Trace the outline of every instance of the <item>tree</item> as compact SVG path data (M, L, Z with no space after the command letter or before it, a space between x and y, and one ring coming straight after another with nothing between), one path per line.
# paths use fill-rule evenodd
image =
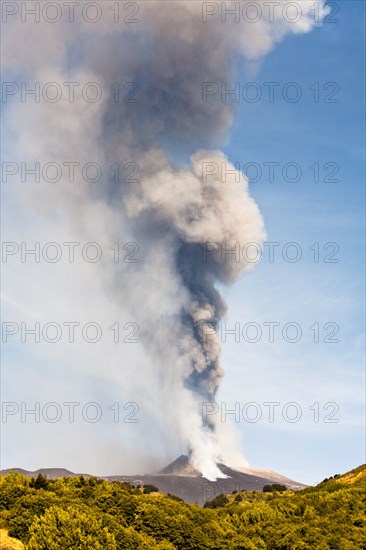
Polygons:
M102 528L102 520L94 513L90 510L87 511L80 507L67 507L65 510L57 506L51 506L42 517L36 517L30 529L30 539L28 545L28 550L62 550L78 548L85 550L117 550L116 542L114 535L109 532L107 528Z
M360 467L337 478L300 491L279 493L277 484L270 485L270 491L243 491L229 495L221 494L203 508L185 503L170 495L158 494L147 495L127 484L93 479L67 478L47 481L47 488L30 487L30 480L19 474L12 473L0 478L0 499L1 519L10 536L21 540L29 550L166 550L212 550L220 548L227 550L305 550L313 547L319 550L356 550L366 547L366 534L364 528L364 483L366 476L366 467Z
M47 478L40 473L37 477L36 479L32 478L31 477L30 487L37 489L47 489L48 485L48 481Z
M222 493L210 501L206 502L204 505L205 508L213 508L222 507L226 505L229 501L226 495Z
M0 510L10 510L18 501L22 496L30 492L29 487L29 479L17 472L11 472L4 476L0 476Z
M273 491L283 492L287 490L287 488L285 485L279 484L273 483L275 484L268 485L264 485L263 488L263 492L275 492Z
M153 492L159 492L159 489L155 486L150 484L147 484L143 485L144 492L145 494L149 494Z
M33 489L30 493L21 496L11 508L7 514L7 525L9 528L9 535L26 542L29 538L29 529L33 522L36 516L40 516L51 506L56 504L58 500L56 496L52 493L44 490L37 490Z

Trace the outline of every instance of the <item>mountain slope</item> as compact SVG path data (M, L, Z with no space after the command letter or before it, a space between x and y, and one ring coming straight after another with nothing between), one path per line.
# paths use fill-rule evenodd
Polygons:
M247 468L242 470L230 468L223 464L218 464L219 469L228 477L214 481L209 481L201 476L189 463L189 459L186 455L182 455L158 472L153 474L138 474L131 476L118 475L110 476L101 476L100 479L105 479L112 482L117 481L130 483L134 485L153 485L163 492L172 494L182 499L188 503L197 503L201 505L221 493L231 493L232 491L253 490L261 491L264 485L281 482L290 489L297 490L307 487L302 484L269 470L259 470ZM62 477L74 477L79 475L64 469L42 469L32 472L15 468L13 471L18 471L28 477L36 477L39 473L50 479L54 479ZM2 475L10 471L3 470ZM83 474L85 478L92 476Z
M175 497L156 492L153 487L137 488L127 483L111 482L93 477L87 479L82 476L48 480L41 476L34 481L18 473L10 473L0 478L0 519L9 536L19 540L30 550L64 550L68 548L115 550L282 550L358 550L366 548L365 517L365 465L356 469L303 490L266 493L262 491L241 491L217 496L203 508L180 501ZM186 462L182 458L178 463L184 470ZM168 470L177 471L177 463ZM162 479L172 474L160 474ZM175 475L176 479L190 477ZM191 476L191 481L199 478Z

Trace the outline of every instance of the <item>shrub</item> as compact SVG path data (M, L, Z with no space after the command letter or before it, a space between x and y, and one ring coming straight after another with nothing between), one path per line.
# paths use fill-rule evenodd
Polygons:
M66 508L65 510L57 506L53 506L47 510L43 516L35 518L30 530L30 538L28 546L28 550L65 550L71 548L81 548L84 550L117 550L116 542L114 535L109 532L107 528L102 528L102 521L96 515L91 512L87 512L79 508L71 507Z
M287 487L284 485L274 483L276 484L264 485L263 490L263 492L273 492L277 491L279 492L283 492L287 490Z
M205 508L216 508L221 507L226 505L229 501L226 495L222 493L210 501L206 502L204 505Z
M150 484L146 484L142 486L145 494L149 494L153 492L159 492L159 489L155 486Z

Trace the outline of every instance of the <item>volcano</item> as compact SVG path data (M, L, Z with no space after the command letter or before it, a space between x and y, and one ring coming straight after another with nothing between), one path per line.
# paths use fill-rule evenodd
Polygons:
M303 489L307 486L279 474L271 470L266 470L251 468L237 468L229 467L219 462L217 466L226 477L214 481L210 481L203 477L201 473L194 469L189 461L189 456L182 455L158 472L150 474L127 476L122 475L104 476L97 476L101 479L112 481L128 482L134 485L143 485L147 484L156 486L160 491L174 495L189 503L196 503L201 505L222 493L229 494L233 491L252 490L262 491L264 485L275 483L285 484L288 489L297 490ZM17 468L1 471L2 476L11 471L17 471L29 477L35 477L40 473L51 480L60 477L71 477L79 475L64 469L56 468L44 468L33 472ZM89 474L83 474L86 478Z
M233 468L221 463L216 464L226 478L210 481L203 477L189 462L189 456L182 455L158 472L153 474L136 477L124 477L123 480L133 483L153 484L161 490L179 497L189 503L196 503L202 505L221 493L229 494L233 491L252 490L262 490L264 485L275 483L280 483L293 490L303 489L307 486L270 470L266 470L251 468ZM110 481L118 477L109 477Z

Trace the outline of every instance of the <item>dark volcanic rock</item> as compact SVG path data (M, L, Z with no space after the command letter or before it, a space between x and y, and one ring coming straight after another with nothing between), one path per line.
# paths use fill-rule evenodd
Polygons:
M221 493L229 494L233 491L250 490L257 490L261 491L266 484L279 483L285 484L289 489L298 490L306 486L296 482L269 470L259 470L248 468L244 470L239 470L231 468L223 464L218 464L219 469L228 477L214 481L210 481L206 479L189 464L188 456L182 455L177 459L157 473L155 474L135 476L110 476L105 479L124 481L134 484L151 484L157 486L160 490L177 496L190 503L197 503L201 505L210 500Z

